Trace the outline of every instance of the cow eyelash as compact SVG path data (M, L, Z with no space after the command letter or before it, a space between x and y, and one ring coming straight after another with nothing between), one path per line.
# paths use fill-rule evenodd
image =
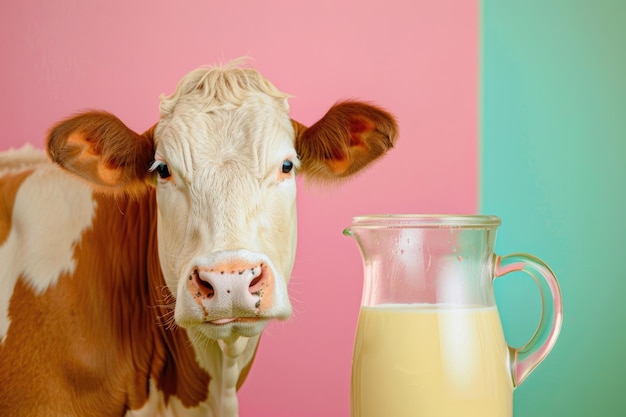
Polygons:
M165 162L157 160L152 165L149 170L151 172L156 171L159 176L161 179L165 179L170 178L171 174L167 165Z

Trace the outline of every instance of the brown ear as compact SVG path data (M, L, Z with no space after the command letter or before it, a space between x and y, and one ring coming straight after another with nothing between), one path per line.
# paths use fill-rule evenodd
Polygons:
M326 181L347 177L359 171L382 155L395 145L398 131L397 124L393 116L384 110L366 103L354 101L346 101L334 105L323 118L308 128L292 120L296 136L296 149L302 162L301 170L309 177Z
M89 181L97 191L135 194L145 189L148 172L153 155L152 128L141 136L130 129L115 116L105 112L90 111L70 117L56 124L49 132L47 140L47 150L51 159L65 169Z

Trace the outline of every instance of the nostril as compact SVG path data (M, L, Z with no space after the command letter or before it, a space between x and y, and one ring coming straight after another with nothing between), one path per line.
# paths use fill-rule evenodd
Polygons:
M194 270L194 274L196 279L196 281L199 285L200 286L205 289L204 294L205 292L205 297L210 298L214 296L215 292L213 287L209 282L202 279L199 274L198 270Z
M260 286L257 284L259 284L262 278L262 275L257 277L252 280L249 286L250 292L255 292L255 287Z
M249 292L253 294L259 292L263 288L264 284L264 272L265 266L261 264L257 267L251 268L251 272L254 277L251 281L249 285Z
M199 282L201 286L202 286L211 292L211 296L212 295L214 294L214 290L212 285L209 283L200 279Z

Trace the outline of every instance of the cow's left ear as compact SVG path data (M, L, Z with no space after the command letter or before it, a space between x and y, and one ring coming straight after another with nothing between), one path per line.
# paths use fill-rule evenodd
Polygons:
M394 146L398 135L397 123L391 114L380 108L366 103L354 101L346 101L334 105L323 118L308 128L297 122L292 120L296 136L295 147L302 164L300 170L310 178L325 181L330 181L347 177L359 171L381 156Z
M65 169L88 181L96 191L118 194L120 193L133 195L145 191L150 164L153 158L153 127L141 136L130 129L115 116L109 113L97 111L89 111L68 118L58 123L50 129L47 139L47 151L52 160Z

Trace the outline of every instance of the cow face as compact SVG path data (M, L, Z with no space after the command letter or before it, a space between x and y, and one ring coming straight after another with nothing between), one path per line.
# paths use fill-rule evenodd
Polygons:
M295 174L299 171L319 180L329 181L350 176L380 156L393 145L397 132L394 119L381 109L360 102L346 102L334 105L322 119L309 128L290 119L287 97L252 69L227 67L195 70L182 79L171 96L162 98L160 119L157 125L142 135L133 132L114 116L104 113L87 113L65 120L52 129L48 142L49 155L60 165L90 181L96 190L145 199L147 187L156 187L158 256L165 281L175 300L175 322L192 333L213 339L258 335L269 319L289 317L291 309L287 292L287 286L294 260L296 239Z
M180 82L174 94L162 99L160 120L155 130L155 161L150 169L157 174L158 232L159 255L165 279L171 292L176 295L175 320L183 327L201 326L211 338L223 338L233 333L248 336L258 334L269 318L288 318L291 309L287 292L287 284L294 260L296 239L295 172L299 165L286 96L261 79L256 72L241 70L225 72L199 70L191 73Z

